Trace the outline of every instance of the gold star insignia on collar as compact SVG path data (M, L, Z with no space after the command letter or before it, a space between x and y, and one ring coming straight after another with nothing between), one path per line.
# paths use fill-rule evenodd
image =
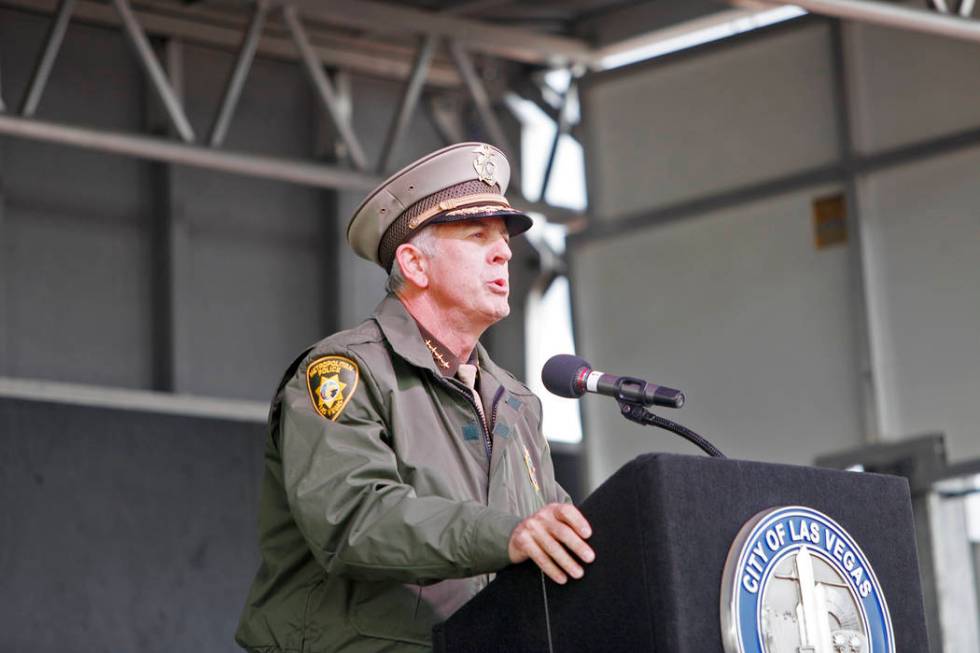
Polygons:
M445 360L443 354L432 344L431 340L426 339L425 342L426 345L431 352L433 356L443 368L448 369L451 367L449 362Z

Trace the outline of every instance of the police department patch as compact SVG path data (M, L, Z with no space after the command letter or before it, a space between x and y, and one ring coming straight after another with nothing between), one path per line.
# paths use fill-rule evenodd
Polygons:
M842 527L823 513L802 506L788 506L762 511L744 524L734 541L727 557L722 583L721 615L725 653L895 653L894 634L886 601L870 563L858 545Z
M341 356L325 356L317 359L310 363L307 369L307 381L309 393L314 409L323 416L331 420L337 419L356 390L359 377L359 369L353 361Z

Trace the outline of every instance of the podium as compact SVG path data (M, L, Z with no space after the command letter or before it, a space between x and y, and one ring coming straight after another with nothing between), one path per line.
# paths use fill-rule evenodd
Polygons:
M901 477L723 459L650 453L627 463L581 504L580 508L594 529L589 541L597 556L582 578L560 586L543 576L531 562L505 568L487 588L433 630L435 652L510 652L649 651L657 653L723 653L723 593L737 592L739 583L724 577L730 550L746 523L763 511L784 506L802 506L823 513L846 531L864 554L886 599L895 645L884 649L913 653L928 651L908 483ZM789 610L779 616L794 623Z

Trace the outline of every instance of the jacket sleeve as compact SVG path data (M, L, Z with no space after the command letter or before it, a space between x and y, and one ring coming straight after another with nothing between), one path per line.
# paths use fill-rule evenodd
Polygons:
M292 514L318 562L330 573L363 580L391 580L420 583L497 571L509 563L507 544L520 518L471 501L456 501L436 496L419 497L399 474L395 453L389 445L381 394L362 364L360 383L335 422L321 415L313 405L307 385L306 371L311 355L283 389L280 448L283 464L284 486ZM345 357L357 360L350 352L338 352Z

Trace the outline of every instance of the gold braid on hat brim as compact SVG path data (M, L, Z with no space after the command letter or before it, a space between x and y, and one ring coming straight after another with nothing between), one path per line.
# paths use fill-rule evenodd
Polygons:
M417 228L433 217L442 214L453 217L484 213L496 209L511 209L510 204L501 195L492 193L484 193L465 197L443 200L411 219L408 223L408 227L413 230ZM478 206L470 206L477 202Z

